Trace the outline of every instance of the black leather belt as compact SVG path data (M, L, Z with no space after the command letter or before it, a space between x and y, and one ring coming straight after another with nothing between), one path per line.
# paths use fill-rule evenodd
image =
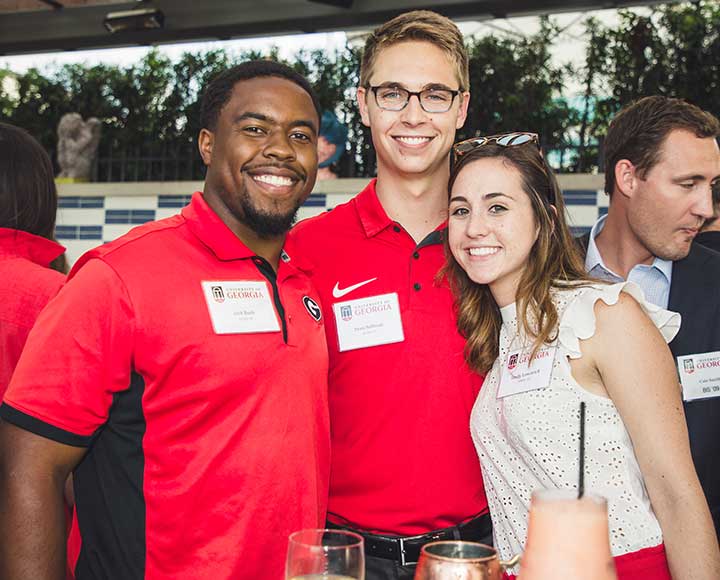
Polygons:
M448 540L461 540L489 542L492 538L492 526L489 514L484 514L457 526L453 526L419 535L411 536L387 536L374 534L346 526L340 525L327 521L328 528L348 530L359 534L364 538L365 550L366 555L396 561L403 566L418 563L422 546L430 542Z

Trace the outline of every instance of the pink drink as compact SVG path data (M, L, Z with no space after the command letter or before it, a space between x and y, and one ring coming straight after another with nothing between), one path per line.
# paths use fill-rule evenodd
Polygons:
M533 493L531 504L527 542L520 569L519 580L543 580L571 578L575 580L616 580L615 568L610 549L606 500L598 495L585 494L581 499L577 499L577 492L570 490L541 490Z

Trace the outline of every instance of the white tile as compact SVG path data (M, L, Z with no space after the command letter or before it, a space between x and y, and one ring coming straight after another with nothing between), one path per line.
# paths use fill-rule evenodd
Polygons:
M89 250L101 245L101 240L61 240L62 245L66 247L66 256L70 266L76 262L79 257Z
M352 194L342 193L335 194L328 194L326 198L326 207L329 209L333 208L336 206L349 201L357 195L357 193Z
M135 224L105 224L103 230L103 241L110 241L115 239L123 235L129 231L137 225Z
M319 214L324 212L326 208L319 206L313 206L311 207L301 207L297 214L297 221L308 218L308 217L312 217Z
M595 223L598 214L597 207L588 205L586 206L566 206L566 214L568 222L570 226L591 226Z
M609 205L610 197L602 190L598 190L597 201L597 207L609 207Z
M105 209L156 209L158 201L157 200L157 196L109 196L105 198Z
M174 208L158 208L156 211L156 220L162 219L176 215L181 212L182 208L178 207Z
M103 225L105 217L105 209L69 208L59 208L57 215L57 225Z

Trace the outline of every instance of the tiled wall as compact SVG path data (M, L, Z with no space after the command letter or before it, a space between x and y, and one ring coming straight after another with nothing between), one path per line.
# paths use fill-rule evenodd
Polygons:
M156 219L161 219L176 214L189 202L192 191L201 187L197 182L170 184L125 184L121 187L104 184L59 185L60 199L56 235L59 242L67 248L68 258L71 264L84 252L98 245L112 240L124 234L137 225ZM568 208L568 218L576 234L585 233L598 217L607 211L607 197L602 191L602 176L593 175L581 176L559 176ZM298 214L299 219L309 217L331 208L350 199L363 187L366 180L353 179L319 183ZM166 193L173 189L178 193ZM159 195L151 193L160 190Z

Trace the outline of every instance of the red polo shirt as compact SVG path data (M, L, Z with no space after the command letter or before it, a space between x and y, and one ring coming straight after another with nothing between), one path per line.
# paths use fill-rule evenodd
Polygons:
M388 217L377 198L374 181L354 199L322 215L301 222L289 236L302 254L313 263L313 282L318 289L326 318L326 329L330 358L329 390L332 433L332 461L329 508L331 520L378 533L410 535L454 525L488 509L478 458L471 440L468 418L483 379L468 368L463 359L464 341L457 330L451 293L446 283L437 283L435 278L444 261L442 226L418 245L403 228ZM404 341L340 352L334 303L397 293Z
M65 251L64 247L50 240L22 231L0 227L0 319L0 401L12 375L30 331L42 309L61 287L65 279L64 275L49 268L49 264Z
M74 268L69 281L40 318L29 339L0 411L1 418L41 435L69 445L88 446L88 453L74 472L78 520L83 543L75 571L77 579L282 578L288 534L297 529L320 526L324 521L329 467L329 428L327 412L327 355L323 322L318 310L305 305L318 296L293 253L280 263L276 277L267 263L242 244L197 193L181 215L138 227L122 238L86 254ZM210 313L216 295L202 289L202 281L261 283L267 285L269 317L276 317L278 331L219 333Z

